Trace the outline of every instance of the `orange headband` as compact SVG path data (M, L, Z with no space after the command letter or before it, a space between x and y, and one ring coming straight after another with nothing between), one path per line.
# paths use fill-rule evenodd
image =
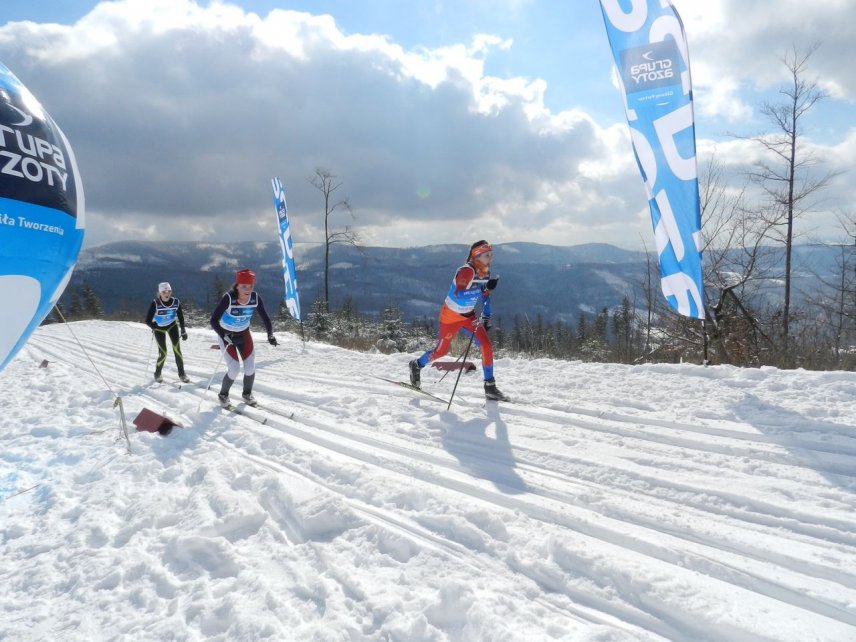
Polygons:
M475 247L471 252L470 258L473 259L477 258L479 256L488 252L492 252L492 247L489 243Z

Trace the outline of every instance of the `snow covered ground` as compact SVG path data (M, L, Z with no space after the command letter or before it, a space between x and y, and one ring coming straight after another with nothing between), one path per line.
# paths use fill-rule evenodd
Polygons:
M520 404L484 403L479 373L463 376L452 408L371 376L405 377L409 356L356 353L282 334L275 349L258 337L257 420L222 410L204 388L220 357L208 329L191 329L183 348L193 384L179 386L170 354L164 384L153 384L151 334L143 324L93 321L42 327L0 376L0 640L149 640L656 641L856 641L856 373L664 365L635 366L501 359L496 363L497 384ZM167 436L135 430L131 422L144 407L184 424ZM454 378L426 368L424 387L448 398ZM120 395L129 422L131 455L120 430L115 398ZM97 371L71 335L82 342Z

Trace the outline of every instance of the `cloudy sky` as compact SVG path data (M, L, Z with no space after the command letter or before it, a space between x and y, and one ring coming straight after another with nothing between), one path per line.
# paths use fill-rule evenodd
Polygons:
M634 163L619 95L612 81L612 60L597 0L238 0L226 3L203 0L3 0L0 12L0 58L40 100L69 137L78 158L87 198L87 247L122 239L233 241L276 239L269 178L277 174L285 183L295 242L323 239L323 199L309 181L318 167L332 172L341 185L333 195L350 200L354 219L341 210L333 223L353 226L366 245L407 246L489 239L496 243L519 240L564 245L604 241L629 248L654 247L644 190ZM694 80L700 164L713 155L734 172L761 153L756 143L734 138L773 130L758 110L763 100L775 100L789 78L781 58L792 45L805 49L820 41L806 74L830 94L804 121L804 138L828 171L842 171L811 214L801 221L804 233L829 241L841 237L836 217L855 208L856 189L851 169L856 159L856 67L851 63L856 39L856 0L781 0L774 5L762 0L673 0L687 29Z

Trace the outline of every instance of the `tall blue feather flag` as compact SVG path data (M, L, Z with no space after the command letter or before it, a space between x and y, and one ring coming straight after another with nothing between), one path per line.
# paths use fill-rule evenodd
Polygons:
M695 133L689 60L686 36L679 16L669 0L599 0L616 66L635 155L647 192L659 260L662 291L671 307L684 316L701 319L705 317L701 251L701 228Z
M285 289L284 298L289 312L294 319L300 321L301 317L294 258L293 247L288 218L284 186L279 178L273 178L272 183L274 199L279 232L279 238L283 254L282 269Z

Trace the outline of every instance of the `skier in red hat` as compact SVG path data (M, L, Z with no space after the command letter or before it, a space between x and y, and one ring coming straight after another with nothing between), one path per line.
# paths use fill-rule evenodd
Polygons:
M473 337L473 341L481 349L485 394L488 399L505 400L509 398L496 387L493 371L493 360L492 345L487 331L490 327L490 305L489 294L497 285L499 277L490 277L490 267L493 254L491 245L486 240L479 240L471 246L466 263L456 271L439 316L439 336L437 345L409 363L411 385L421 387L420 371L429 363L445 355L449 349L453 338L460 331ZM481 314L477 316L475 310L481 304Z
M240 371L240 364L242 360L244 370L242 398L249 405L255 406L257 402L252 393L255 374L253 340L249 328L254 313L258 311L267 332L268 342L275 347L278 343L273 334L272 324L261 297L254 289L255 273L247 268L237 271L234 284L217 305L211 315L210 324L217 334L227 367L227 372L224 376L218 398L222 405L229 405L229 392Z

